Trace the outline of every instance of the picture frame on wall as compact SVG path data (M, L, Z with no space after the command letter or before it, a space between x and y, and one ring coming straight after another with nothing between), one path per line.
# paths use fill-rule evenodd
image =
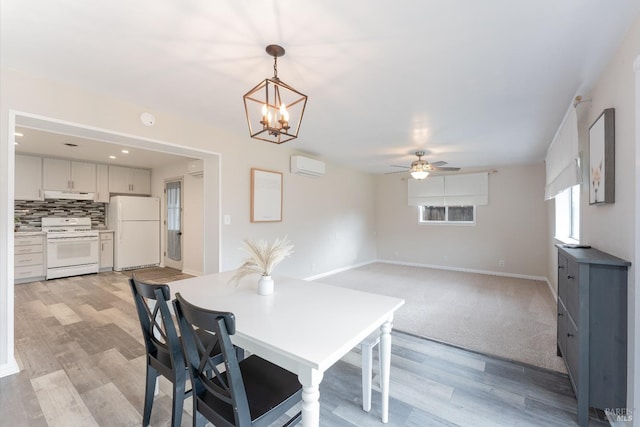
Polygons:
M589 205L596 205L614 203L615 199L615 112L614 108L609 108L604 110L589 128Z
M251 168L251 187L250 220L252 223L263 222L282 222L282 210L283 202L282 198L283 190L283 174L280 172L272 171L256 168Z

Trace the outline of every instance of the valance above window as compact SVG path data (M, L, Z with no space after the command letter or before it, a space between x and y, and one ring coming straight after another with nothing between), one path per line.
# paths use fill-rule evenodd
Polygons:
M488 172L478 173L441 176L432 176L423 180L408 179L408 206L459 206L482 205L488 204Z
M568 188L581 183L581 177L579 159L579 145L578 138L577 117L576 112L574 107L570 107L565 117L547 151L545 162L546 164L546 174L545 201L553 198L561 192Z

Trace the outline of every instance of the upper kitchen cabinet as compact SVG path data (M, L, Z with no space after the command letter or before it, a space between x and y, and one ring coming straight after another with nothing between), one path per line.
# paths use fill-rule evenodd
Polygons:
M72 191L83 192L96 192L96 165L92 163L60 159L44 158L42 171L43 177L43 184L44 190Z
M146 169L139 169L117 166L109 166L109 189L110 193L146 195L151 195L151 171Z
M43 200L42 185L42 158L38 157L16 154L15 157L15 177L14 200Z
M110 194L109 189L109 184L108 165L102 164L97 164L97 178L96 191L94 201L104 203L109 203Z

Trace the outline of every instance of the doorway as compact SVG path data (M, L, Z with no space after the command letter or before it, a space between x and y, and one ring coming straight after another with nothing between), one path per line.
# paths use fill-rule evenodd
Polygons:
M183 182L181 178L176 179L166 180L164 189L166 214L164 223L165 239L164 266L182 271L183 264L182 259L182 248L183 242L182 238L183 222Z
M141 137L52 118L9 109L8 130L8 138L0 138L0 150L3 154L0 159L0 219L5 226L0 227L0 378L19 372L19 368L14 353L14 275L13 221L14 200L14 158L15 126L23 126L46 131L136 147L156 151L203 159L206 176L210 177L204 186L204 198L203 215L209 219L203 226L202 234L203 238L202 256L203 260L203 274L219 272L221 259L220 248L220 217L221 187L220 175L221 157L219 153Z

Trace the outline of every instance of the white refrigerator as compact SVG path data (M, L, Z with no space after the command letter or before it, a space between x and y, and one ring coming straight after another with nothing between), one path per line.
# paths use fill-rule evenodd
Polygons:
M114 230L114 270L119 271L145 267L156 266L160 265L160 199L156 197L112 196L108 208L107 224L108 228Z

